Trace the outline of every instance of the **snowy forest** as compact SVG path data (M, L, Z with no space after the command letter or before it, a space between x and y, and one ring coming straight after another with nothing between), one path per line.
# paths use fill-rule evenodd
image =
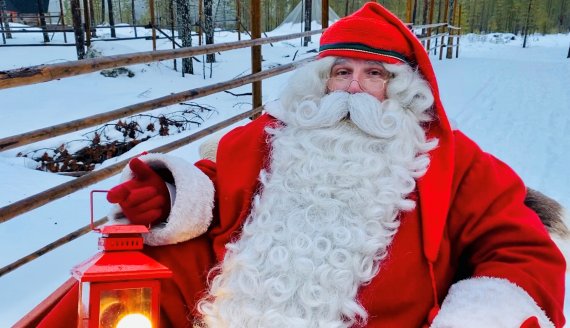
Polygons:
M570 0L376 0L403 19L415 24L425 24L430 21L435 22L445 21L446 3L448 7L447 13L451 21L462 27L464 33L508 32L521 35L528 24L529 33L537 32L542 34L563 32L570 30ZM156 21L158 26L171 26L171 11L186 7L193 25L197 25L200 10L204 10L205 16L211 10L215 26L226 29L236 29L238 12L242 26L249 26L249 1L233 0L203 0L203 4L196 0L155 0ZM97 24L108 22L108 9L110 4L113 9L115 23L129 23L146 24L149 20L147 1L135 0L90 0L93 8L93 16ZM308 3L321 0L261 0L262 16L262 31L269 31L277 27L299 2ZM367 0L329 0L329 6L341 17L351 13L362 5ZM70 15L68 1L64 1L66 16Z

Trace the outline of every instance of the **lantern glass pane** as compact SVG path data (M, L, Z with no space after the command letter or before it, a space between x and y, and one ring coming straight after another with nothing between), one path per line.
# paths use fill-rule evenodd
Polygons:
M144 288L139 288L117 289L105 290L101 291L100 297L99 328L136 327L151 327L151 303L152 289L148 287ZM144 322L146 317L148 325ZM137 320L133 323L134 318Z

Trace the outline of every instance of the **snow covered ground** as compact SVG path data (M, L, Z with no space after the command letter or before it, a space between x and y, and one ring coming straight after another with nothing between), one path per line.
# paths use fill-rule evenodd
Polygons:
M461 38L460 59L438 61L437 56L432 58L439 81L443 102L452 121L485 149L511 165L530 186L547 194L570 209L570 175L566 172L570 164L570 111L570 59L566 58L570 41L570 34L530 36L528 48L522 49L522 38L511 40L500 35L477 36L468 35ZM210 67L195 62L196 74L183 77L172 69L173 61L129 66L136 76L111 78L95 73L29 86L0 90L0 138L112 110L135 103L249 74L249 48L217 54L210 79ZM107 189L119 182L117 176L0 224L0 268L68 233L89 223L89 191L93 189ZM96 252L96 233L90 233L0 278L0 327L10 326L68 278L70 268ZM74 178L32 170L35 162L15 155L43 148L55 148L64 142L83 139L92 128L0 153L0 206L4 206ZM200 127L175 135L154 138L137 146L124 156L129 156L188 135L196 131L251 108L251 98L220 93L193 101L212 106L216 109ZM0 47L0 71L24 66L57 63L75 59L75 47ZM303 48L299 39L263 46L264 69L310 56L318 44L318 36L313 36L309 47ZM96 42L93 47L104 55L152 50L150 40ZM289 75L284 75L263 81L263 102L274 100ZM39 34L15 34L8 44L41 42L43 36ZM173 152L192 161L198 158L197 142ZM100 195L95 202L95 219L102 217L109 207ZM236 41L238 35L228 32L216 32L216 42ZM181 110L178 104L152 112L163 113ZM170 40L159 39L158 49L171 48ZM119 29L116 33L133 36L133 29ZM235 93L250 92L249 85L231 91ZM54 42L63 42L61 35L54 35ZM141 28L139 35L150 32ZM110 32L101 30L99 36Z

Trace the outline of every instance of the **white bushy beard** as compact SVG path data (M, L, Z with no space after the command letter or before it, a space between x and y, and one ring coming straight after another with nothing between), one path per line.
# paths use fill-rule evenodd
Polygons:
M426 172L429 162L427 152L435 147L436 141L427 141L421 125L422 116L403 109L397 100L388 100L382 103L367 94L350 95L344 92L335 92L317 101L304 101L290 110L285 126L269 130L272 148L269 170L261 172L262 191L255 196L252 208L239 239L227 245L225 258L215 272L219 273L211 282L208 296L199 303L203 323L209 327L348 327L366 322L368 314L356 298L359 287L368 282L376 275L399 224L398 213L414 209L415 202L406 198L415 188L417 179Z

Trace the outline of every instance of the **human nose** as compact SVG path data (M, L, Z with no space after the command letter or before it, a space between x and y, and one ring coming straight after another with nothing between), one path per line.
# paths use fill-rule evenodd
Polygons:
M353 78L349 83L346 89L346 92L353 94L353 93L357 93L364 92L364 90L361 85L361 84L358 79Z

